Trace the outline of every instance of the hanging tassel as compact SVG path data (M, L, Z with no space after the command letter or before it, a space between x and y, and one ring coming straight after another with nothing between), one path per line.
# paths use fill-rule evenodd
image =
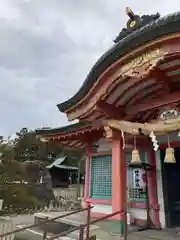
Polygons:
M140 165L141 163L140 156L139 152L136 147L136 137L134 137L134 150L132 152L132 157L131 164L136 164Z
M170 146L169 134L168 137L168 148L166 149L164 163L176 163L175 155L174 150L175 149Z
M126 146L125 142L125 138L124 133L121 129L121 133L123 144L123 148L124 150Z
M155 135L153 131L152 130L150 134L149 135L149 136L151 139L153 146L153 150L156 151L157 151L159 147L158 142Z

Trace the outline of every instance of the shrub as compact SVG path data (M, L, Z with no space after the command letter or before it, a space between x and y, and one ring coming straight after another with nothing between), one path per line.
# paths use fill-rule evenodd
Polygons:
M5 208L7 213L8 211L16 213L21 212L35 208L40 208L42 204L41 203L35 196L34 192L34 188L32 184L27 183L28 181L26 172L22 164L16 161L12 161L10 162L4 163L0 165L0 198L3 199L3 208Z

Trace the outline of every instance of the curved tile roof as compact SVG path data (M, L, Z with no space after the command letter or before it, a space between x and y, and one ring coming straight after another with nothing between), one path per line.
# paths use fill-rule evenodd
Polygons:
M36 135L40 135L53 134L60 133L58 132L64 133L72 131L79 128L85 127L88 125L82 122L79 122L77 123L72 124L57 128L40 129L36 129L35 132Z
M125 54L132 50L149 42L157 39L164 36L178 32L180 32L180 12L174 13L150 22L144 26L140 27L141 28L136 29L116 43L104 54L100 58L95 64L92 68L80 89L73 97L66 101L62 103L57 105L57 106L62 113L67 109L71 107L84 97L87 93L91 87L96 81L98 78L107 68L109 66Z

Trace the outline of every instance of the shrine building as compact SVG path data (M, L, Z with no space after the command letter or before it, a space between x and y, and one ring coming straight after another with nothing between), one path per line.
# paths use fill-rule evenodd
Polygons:
M128 21L115 40L111 48L101 56L92 68L79 91L71 99L57 105L59 111L66 114L69 121L78 120L78 123L57 129L37 130L36 134L47 140L53 140L74 148L83 148L86 154L85 166L85 181L84 200L87 205L93 206L91 213L93 217L100 217L120 210L128 213L131 223L143 226L149 224L155 228L175 227L180 226L180 120L180 11L161 18L159 13L152 15L146 15L140 16L133 13L131 9L126 8ZM112 218L121 221L123 228L124 216L123 212Z

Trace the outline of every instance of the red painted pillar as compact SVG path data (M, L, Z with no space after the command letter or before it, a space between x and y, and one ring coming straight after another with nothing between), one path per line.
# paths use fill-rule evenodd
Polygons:
M156 170L156 161L154 152L151 146L148 151L148 162L153 168L153 170L148 171L148 191L150 207L150 212L151 222L155 228L160 228L159 211L158 198L157 191L157 187Z
M84 193L84 197L85 201L87 201L88 197L89 199L90 191L90 166L91 150L91 144L88 144L87 149L86 157L85 162L85 180ZM86 206L86 207L88 206L88 202L86 202Z
M124 151L120 132L116 132L113 134L112 145L112 208L113 212L118 211L120 210L124 212L126 207L126 166L125 151ZM116 220L117 219L121 221L121 233L123 233L124 225L124 214L120 214L119 216L116 216Z

